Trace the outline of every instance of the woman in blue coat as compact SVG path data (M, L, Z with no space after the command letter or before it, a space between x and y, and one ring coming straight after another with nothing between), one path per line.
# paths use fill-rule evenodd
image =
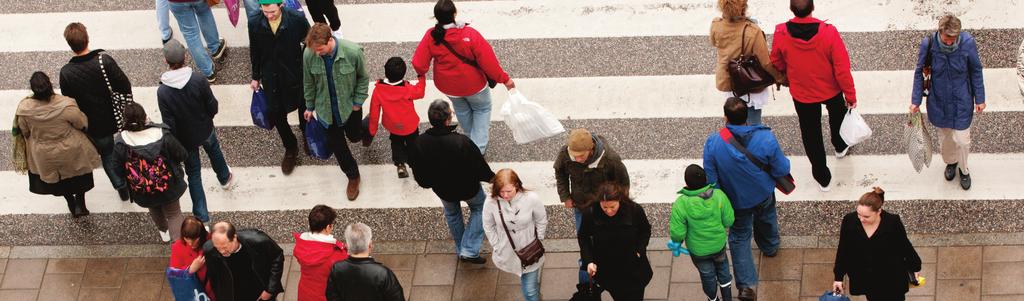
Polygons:
M967 159L971 142L970 133L970 126L975 112L980 113L985 109L985 93L983 80L982 67L975 40L968 32L961 32L961 21L950 14L940 19L938 31L925 37L920 44L919 56L914 76L914 86L910 111L917 112L923 97L927 97L927 113L929 121L937 128L940 135L941 154L946 165L944 175L947 181L954 181L959 170L961 188L967 190L971 187L971 180ZM926 78L930 75L931 80L930 87L926 87Z

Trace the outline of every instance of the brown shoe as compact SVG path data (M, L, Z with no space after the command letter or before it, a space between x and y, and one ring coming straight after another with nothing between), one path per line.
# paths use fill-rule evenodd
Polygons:
M297 163L297 149L290 149L286 151L284 157L281 164L281 169L284 175L290 175L293 171Z
M360 192L359 188L360 184L360 178L352 178L354 179L349 179L347 187L347 196L348 200L353 201L357 198Z
M742 301L755 301L757 300L756 291L752 288L746 287L744 288L739 288L739 294L737 298Z

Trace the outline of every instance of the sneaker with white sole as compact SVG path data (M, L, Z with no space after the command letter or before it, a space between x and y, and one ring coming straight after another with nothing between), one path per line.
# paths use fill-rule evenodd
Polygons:
M822 186L819 182L818 187L819 185L819 190L823 192L829 192L831 188L831 182L829 185L825 186Z
M234 174L229 172L229 178L226 183L222 184L221 187L224 190L230 190L236 186L237 186L237 182L234 178L233 175Z
M852 146L848 146L841 152L836 152L835 156L836 156L837 159L839 159L843 158L847 156Z
M159 235L160 235L162 241L166 243L169 242L170 242L171 238L169 232L170 231L159 231Z

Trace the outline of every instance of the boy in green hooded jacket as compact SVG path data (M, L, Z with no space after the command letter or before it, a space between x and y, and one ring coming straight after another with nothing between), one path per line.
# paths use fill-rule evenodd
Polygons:
M680 195L673 204L670 220L670 245L678 245L684 242L690 253L691 259L699 271L703 289L709 300L731 300L731 287L732 277L729 271L729 262L725 253L728 229L734 223L734 213L731 203L724 192L708 183L703 168L692 163L685 171L686 187L679 191ZM721 293L721 299L717 298L719 289Z

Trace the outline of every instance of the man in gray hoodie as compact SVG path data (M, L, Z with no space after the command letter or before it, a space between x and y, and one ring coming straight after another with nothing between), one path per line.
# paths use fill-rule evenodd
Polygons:
M193 204L193 214L200 220L207 224L210 220L201 178L201 163L199 155L199 146L203 148L209 157L212 166L222 187L229 190L234 180L220 147L213 122L214 117L218 111L218 102L213 94L209 83L202 74L186 66L186 50L180 42L172 39L164 45L163 53L170 70L161 75L161 84L156 92L163 123L170 127L172 133L188 151L188 156L184 163L188 181L189 191Z

